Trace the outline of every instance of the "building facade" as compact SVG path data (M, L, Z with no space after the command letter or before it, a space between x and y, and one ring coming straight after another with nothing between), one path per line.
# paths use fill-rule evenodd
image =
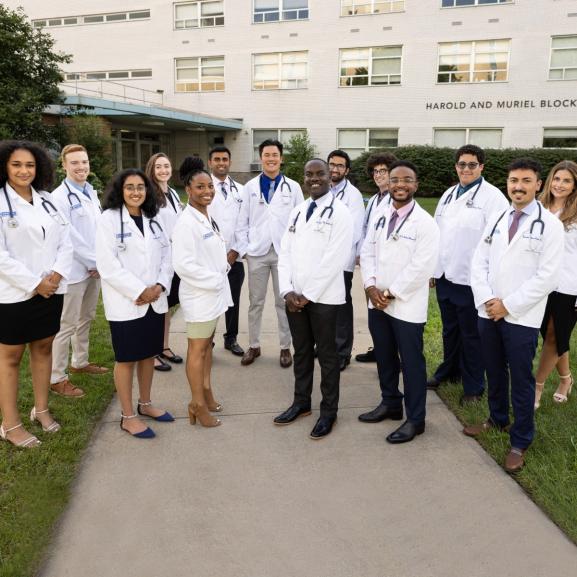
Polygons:
M120 164L127 164L132 149L126 142L154 142L157 148L169 148L176 160L190 152L205 157L210 145L223 142L231 148L236 171L258 170L257 145L267 136L287 141L294 133L306 131L322 156L338 146L354 155L383 146L422 144L455 147L468 142L487 147L577 147L577 0L208 0L171 2L164 0L89 0L85 2L18 0L7 4L22 5L35 26L42 27L56 38L58 49L73 55L73 61L65 67L67 91L92 90L103 93L108 86L155 96L158 106L240 121L242 128L232 130L204 127L174 130L158 119L137 126L114 121L119 156ZM129 162L143 161L141 152Z

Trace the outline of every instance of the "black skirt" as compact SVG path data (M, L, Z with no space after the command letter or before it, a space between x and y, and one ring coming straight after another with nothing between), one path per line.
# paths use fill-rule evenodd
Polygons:
M157 314L150 304L146 315L140 318L128 321L109 321L112 344L116 362L133 362L156 356L162 352L164 335L164 314Z
M577 313L575 308L577 296L556 292L552 292L549 296L547 301L546 308L541 328L541 336L545 339L549 319L552 318L554 327L556 341L557 353L560 356L570 350L570 342L571 334L577 322Z
M174 272L170 289L170 292L167 298L169 308L179 304L179 297L180 277Z
M56 294L47 299L39 295L25 301L14 303L0 304L0 343L8 345L18 345L32 342L56 335L60 329L60 323L63 306L63 295Z

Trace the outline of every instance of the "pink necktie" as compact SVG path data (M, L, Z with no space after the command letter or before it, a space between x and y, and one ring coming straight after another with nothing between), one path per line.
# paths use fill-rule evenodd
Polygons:
M515 210L511 224L509 228L509 243L511 242L517 232L519 226L519 222L521 217L523 213L524 212Z
M391 214L390 219L388 225L387 235L387 239L388 239L393 231L398 218L398 212L395 211Z

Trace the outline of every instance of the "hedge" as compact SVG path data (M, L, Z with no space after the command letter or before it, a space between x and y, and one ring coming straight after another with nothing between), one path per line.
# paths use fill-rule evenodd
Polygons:
M401 159L413 162L418 167L420 184L418 195L428 197L439 197L449 187L457 183L454 158L455 150L451 148L438 148L430 146L407 146L382 149L382 152L391 152ZM512 160L523 157L530 157L538 161L543 165L544 171L542 177L544 182L551 168L561 160L572 160L577 162L577 150L569 149L553 149L533 148L531 149L485 149L486 159L483 175L487 180L503 191L506 191L506 167ZM380 151L371 151L360 156L352 162L351 179L363 192L375 192L374 180L366 174L366 160L372 154Z

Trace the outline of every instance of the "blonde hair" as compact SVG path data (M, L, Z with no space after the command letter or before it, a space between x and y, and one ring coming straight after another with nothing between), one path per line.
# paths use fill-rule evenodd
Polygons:
M64 163L67 154L80 151L87 152L86 148L82 145L78 144L69 144L64 147L61 152L60 158L62 163Z
M147 176L154 186L156 199L157 199L157 205L160 207L165 207L167 204L166 196L160 187L156 178L154 169L156 161L160 158L165 158L171 163L170 159L164 152L160 152L152 155L149 159L147 163L144 171Z
M565 205L560 216L560 219L566 230L571 225L577 221L577 163L569 160L564 160L555 165L550 171L544 186L540 199L545 208L552 206L554 202L554 198L551 191L552 181L557 172L561 170L566 170L572 175L573 181L573 190L566 200Z

